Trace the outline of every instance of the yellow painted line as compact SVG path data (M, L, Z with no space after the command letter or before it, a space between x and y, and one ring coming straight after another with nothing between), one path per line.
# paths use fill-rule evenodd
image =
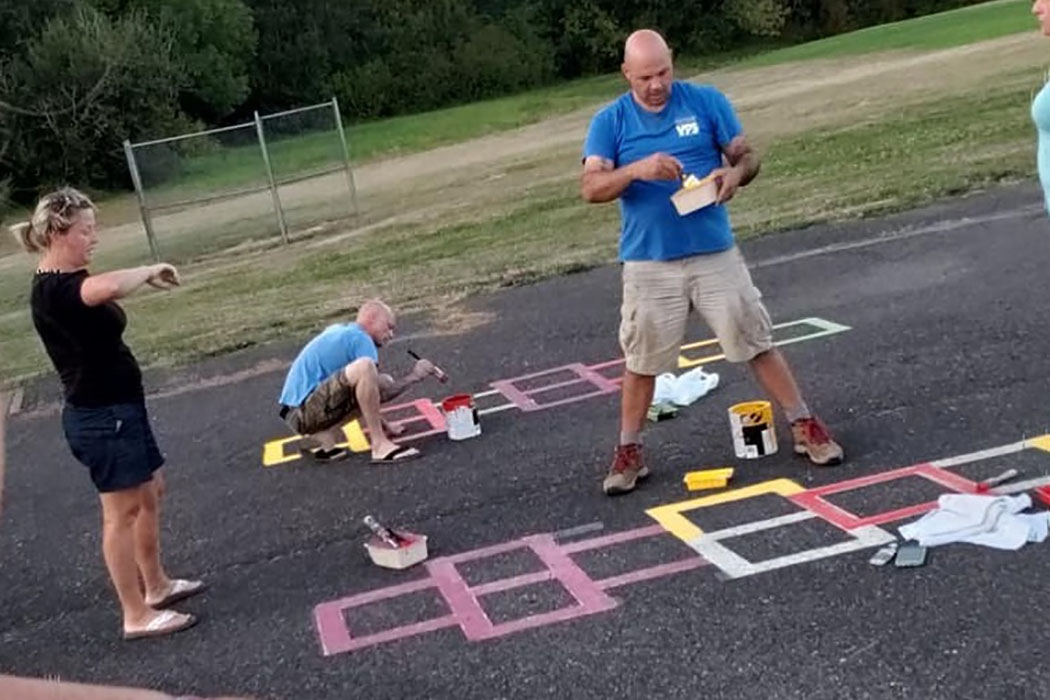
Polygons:
M1045 435L1030 439L1025 441L1026 447L1039 449L1045 451L1050 452L1050 435Z
M367 437L363 431L358 420L354 420L341 428L346 436L349 449L353 452L358 453L370 450L370 444Z
M285 446L301 440L302 436L294 436L270 441L264 444L262 462L264 466L271 467L291 462L300 459L301 455L297 451L291 454L285 454ZM352 451L356 453L366 452L370 450L370 444L360 425L359 421L355 420L341 427L347 441L337 444L338 447L347 447Z
M725 354L718 354L705 357L697 358L689 358L683 355L679 355L678 362L678 368L683 369L716 362L725 359ZM687 346L683 346L683 349L688 349ZM717 341L712 341L713 343L717 343Z
M800 326L808 326L816 329L815 331L791 338L774 341L774 345L778 347L817 339L850 330L850 327L823 319L814 317L776 324L772 328L776 330ZM709 339L702 341L691 343L681 346L677 364L680 369L689 368L704 364L725 360L725 354L718 354L700 358L690 358L681 353L688 350L717 345L718 339Z
M275 440L265 443L263 451L262 461L264 466L268 467L275 466L300 459L301 456L297 453L285 455L284 445L300 440L299 435L294 437Z
M688 543L703 535L703 531L682 514L687 511L710 506L738 501L762 495L774 494L786 497L799 493L805 490L802 486L788 479L777 479L745 487L686 501L660 506L647 510L646 513L653 518L669 532L683 541Z

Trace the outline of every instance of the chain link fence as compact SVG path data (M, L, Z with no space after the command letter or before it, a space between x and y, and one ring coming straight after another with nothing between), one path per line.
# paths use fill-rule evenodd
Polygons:
M349 150L336 99L329 102L267 115L255 114L252 122L138 143L124 142L124 149L150 249L155 260L184 261L239 246L276 239L289 243L293 233L327 220L343 218L357 213L356 191Z

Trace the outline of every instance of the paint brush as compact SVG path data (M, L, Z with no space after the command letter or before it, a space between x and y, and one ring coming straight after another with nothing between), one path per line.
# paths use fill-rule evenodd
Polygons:
M363 522L379 539L392 548L396 549L401 547L404 539L390 529L382 525L378 522L370 515L366 515Z
M448 381L448 375L445 373L438 367L434 364L434 373L436 377L440 382L444 383ZM407 351L409 355L413 358L418 361L422 359L420 356L411 349L408 349Z
M995 476L982 481L977 484L977 493L985 493L997 486L1018 476L1019 472L1017 469L1009 469Z

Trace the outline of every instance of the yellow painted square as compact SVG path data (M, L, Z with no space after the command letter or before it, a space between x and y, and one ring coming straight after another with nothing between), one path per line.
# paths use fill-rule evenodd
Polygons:
M656 507L647 510L646 513L653 518L670 533L687 543L701 536L704 532L682 514L690 510L747 499L761 495L774 494L786 497L805 491L803 487L788 479L777 479L745 487L686 501Z
M1026 448L1034 448L1049 452L1050 452L1050 435L1044 435L1038 437L1026 440Z

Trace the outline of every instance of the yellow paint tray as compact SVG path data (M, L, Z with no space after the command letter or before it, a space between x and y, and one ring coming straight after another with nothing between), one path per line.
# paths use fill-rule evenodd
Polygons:
M734 473L734 467L688 472L683 479L687 489L691 491L720 488L727 486Z

